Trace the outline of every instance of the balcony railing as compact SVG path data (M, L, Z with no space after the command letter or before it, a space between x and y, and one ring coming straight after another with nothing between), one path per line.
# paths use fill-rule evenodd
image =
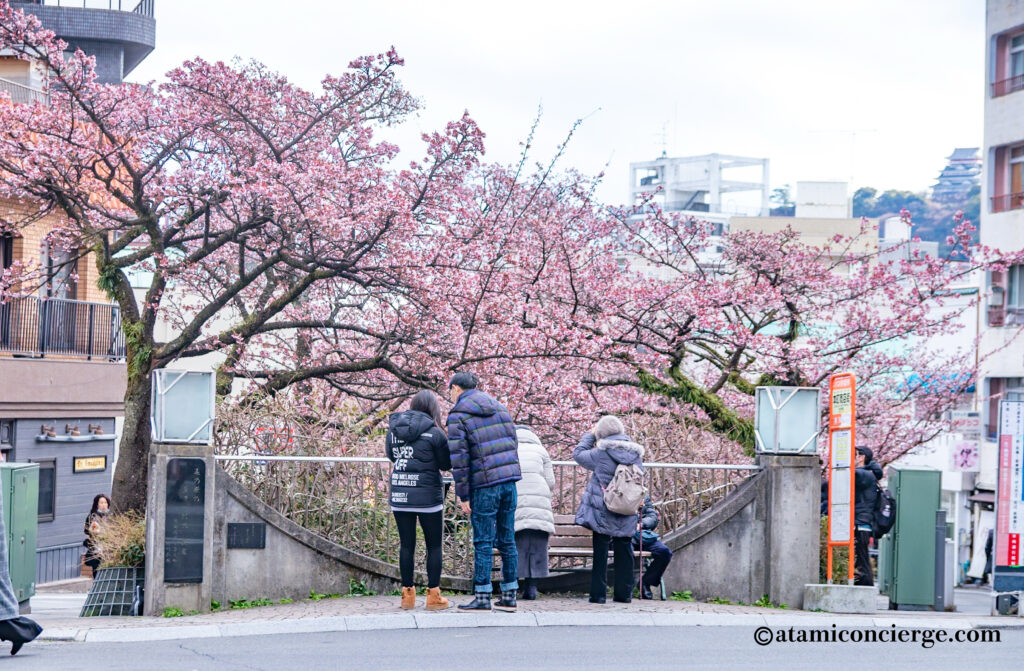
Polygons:
M992 96L995 97L1006 95L1013 92L1024 89L1024 74L1011 77L991 84L992 88Z
M103 9L121 11L129 11L149 17L154 17L154 0L34 0L14 0L15 3L20 2L24 4L33 4L74 8Z
M120 308L116 305L85 302L65 299L43 299L32 297L0 303L0 352L39 357L52 356L92 359L121 360L125 358L125 338L121 328Z
M20 104L29 104L37 102L48 104L49 100L48 94L37 89L4 78L0 78L0 90L9 94L12 102Z
M1001 212L1024 208L1024 191L1016 193L999 195L991 197L991 208L992 212Z

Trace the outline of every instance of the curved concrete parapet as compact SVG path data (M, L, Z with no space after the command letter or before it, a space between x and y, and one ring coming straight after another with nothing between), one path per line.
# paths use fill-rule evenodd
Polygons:
M760 471L743 483L727 497L682 528L665 535L662 540L673 551L674 556L664 577L667 592L690 590L696 599L721 598L751 603L767 593L767 494L768 472Z
M368 588L383 594L398 587L400 578L398 567L345 548L311 532L282 515L264 503L218 466L216 472L215 516L212 548L213 552L213 574L212 599L225 604L232 600L263 598L278 600L284 598L297 599L309 597L310 590L325 594L347 594L350 590L350 579L364 582ZM228 525L234 523L265 524L265 546L261 549L231 549L227 547ZM471 592L470 580L443 575L442 588Z

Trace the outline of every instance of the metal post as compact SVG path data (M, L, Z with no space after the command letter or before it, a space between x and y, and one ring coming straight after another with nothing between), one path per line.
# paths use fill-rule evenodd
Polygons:
M934 588L934 611L939 612L945 612L945 551L946 529L946 511L940 509L936 512L935 533L935 565Z
M95 305L91 303L88 306L88 325L87 348L87 360L91 360L93 351L94 320L94 311Z
M39 350L41 357L45 357L47 337L49 328L49 302L41 299L37 299L39 307Z

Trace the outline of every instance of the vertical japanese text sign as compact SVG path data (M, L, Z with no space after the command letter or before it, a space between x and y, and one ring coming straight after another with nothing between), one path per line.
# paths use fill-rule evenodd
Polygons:
M855 376L851 373L840 373L831 377L829 385L829 461L828 465L829 481L827 580L832 582L832 549L836 546L845 546L849 548L848 563L849 570L848 581L853 581L854 534L854 473L856 390Z
M1024 589L1024 562L1022 558L1021 538L1024 533L1024 401L1000 401L999 414L997 498L993 587L995 591L1011 591Z

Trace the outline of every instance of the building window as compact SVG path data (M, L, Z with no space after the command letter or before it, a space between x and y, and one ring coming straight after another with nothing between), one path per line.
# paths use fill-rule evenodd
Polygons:
M1006 302L1007 310L1024 311L1024 265L1017 265L1009 266L1007 273Z
M1024 34L1019 34L1010 38L1009 65L1009 74L1011 78L1018 77L1024 75Z
M1024 378L1017 377L1013 378L988 378L987 382L988 410L988 420L986 424L986 432L989 440L997 440L998 431L999 405L1000 401L1024 401Z
M39 483L38 522L52 521L55 516L56 480L56 458L51 459L30 460L39 464Z
M996 37L995 67L992 91L993 98L1024 89L1024 32L1011 35L1003 35Z
M10 461L13 448L14 434L14 424L13 420L0 420L0 460L5 461Z
M1024 208L1024 145L1011 146L997 147L994 151L994 177L993 182L994 192L992 198L992 213Z

